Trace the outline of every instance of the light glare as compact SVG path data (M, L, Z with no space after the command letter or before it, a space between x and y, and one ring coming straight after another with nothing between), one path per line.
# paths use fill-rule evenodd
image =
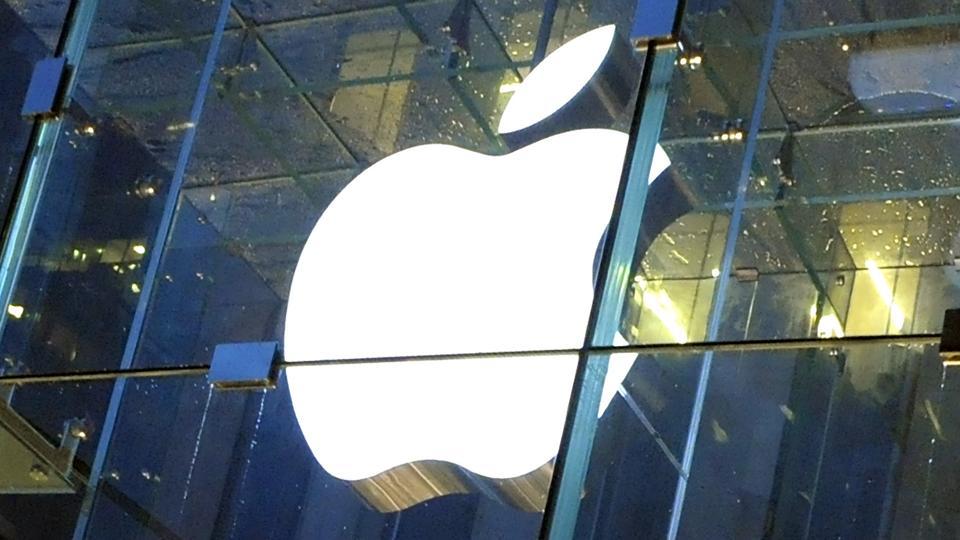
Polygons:
M874 260L867 260L865 264L874 287L883 302L889 307L890 311L889 320L896 331L901 331L905 324L905 314L895 301L894 296L889 284Z

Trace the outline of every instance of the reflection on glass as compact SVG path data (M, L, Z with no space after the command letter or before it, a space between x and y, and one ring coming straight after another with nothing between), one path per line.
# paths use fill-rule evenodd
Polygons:
M204 365L219 342L276 340L282 337L293 272L315 223L371 164L424 143L450 145L501 159L520 151L496 126L529 75L541 34L551 49L608 22L627 28L634 1L558 1L552 28L539 28L546 3L534 1L235 1L200 125L191 126L188 116L218 3L130 1L101 3L31 244L0 349L0 374L102 370L117 366L134 308L144 298L143 261L162 250L163 260L134 366ZM689 2L684 32L691 42L675 67L661 144L672 165L652 186L619 329L627 344L685 344L705 340L725 248L734 258L717 339L726 341L937 333L944 309L960 306L960 180L952 149L957 146L957 19L945 2L788 2L769 87L756 87L773 2ZM831 350L725 352L714 357L680 537L957 537L957 384L955 365L942 371L933 347L886 345L860 349L830 343ZM313 443L303 436L289 388L301 366L282 374L278 390L260 393L213 393L201 377L129 380L86 537L533 538L537 534L556 447L542 448L513 478L486 478L461 465L421 458L363 478L339 479L315 460ZM611 378L581 507L577 538L663 537L669 523L702 355L627 355L623 373ZM0 387L5 429L15 423L36 433L39 449L56 449L82 432L72 464L78 484L42 495L44 470L0 433L0 478L24 480L0 494L0 537L70 537L113 383L65 383ZM405 391L476 439L473 450L487 451L482 429L495 418L482 410L468 420L452 403L477 389L493 408L509 409L505 392L524 393L530 383L511 374L480 372L497 363L475 358L473 375L419 386L387 380L331 396L335 414L362 407L393 423ZM64 2L0 2L6 74L0 85L4 104L18 104L34 60L49 53L63 21ZM199 129L168 245L151 244L185 131ZM0 207L19 168L29 127L11 105L0 112ZM369 323L356 341L366 343L403 318L381 309L397 258L373 253L372 301L362 306ZM557 371L535 379L563 396L574 358L563 357L530 369ZM735 246L724 246L739 178L750 183ZM589 295L591 260L603 223L582 235L586 262L576 285ZM366 439L378 448L400 447L413 433L401 423ZM759 91L768 94L757 141L749 141L744 127ZM468 272L447 269L451 303L476 287ZM530 312L514 320L519 348L551 346L533 340ZM527 399L531 414L562 416L560 399ZM455 342L469 345L493 328L473 322ZM624 129L625 118L582 114L602 128ZM560 428L535 419L514 441ZM541 310L573 287L557 282L548 288ZM584 329L574 328L555 343L578 347ZM755 158L741 171L746 144L756 142ZM445 176L455 178L464 164L453 162Z

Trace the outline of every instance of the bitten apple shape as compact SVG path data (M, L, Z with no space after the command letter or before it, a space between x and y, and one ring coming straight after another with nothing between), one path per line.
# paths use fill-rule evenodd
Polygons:
M583 129L555 135L502 156L489 156L447 145L424 145L399 152L372 165L343 189L321 216L304 247L292 282L287 310L284 346L287 361L569 348L581 346L593 297L593 265L598 242L607 226L619 181L628 136L609 129ZM576 355L411 361L291 368L286 372L293 405L305 439L323 469L343 480L361 480L402 464L425 460L446 460L490 478L513 478L531 471L553 458L559 442L577 360ZM629 369L631 360L617 359L610 364L600 411L609 403ZM656 178L670 163L660 149L650 179Z

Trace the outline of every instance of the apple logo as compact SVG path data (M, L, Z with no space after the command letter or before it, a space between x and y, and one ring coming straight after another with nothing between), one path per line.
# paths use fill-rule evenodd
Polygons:
M292 282L286 316L284 346L286 361L577 348L581 347L593 296L594 257L612 211L627 143L627 134L608 129L578 129L548 136L501 156L490 156L447 145L431 144L405 149L370 166L343 189L323 213L304 246ZM472 359L395 361L288 368L286 379L302 434L321 466L333 476L350 481L366 479L400 465L425 460L445 460L490 478L512 478L531 472L553 458L561 436L577 360L576 356L504 357ZM505 136L536 125L566 104L590 81L616 39L613 25L574 38L545 59L521 83L503 113L499 129ZM603 392L601 413L611 401L631 365L634 354L612 360ZM650 175L651 182L670 165L659 146Z

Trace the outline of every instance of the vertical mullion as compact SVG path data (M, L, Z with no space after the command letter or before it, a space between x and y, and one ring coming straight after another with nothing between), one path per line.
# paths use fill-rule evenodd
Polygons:
M143 282L143 286L131 324L119 370L125 370L131 367L140 343L148 309L151 301L167 243L176 217L187 166L193 147L205 102L213 76L231 6L231 0L221 0L218 17L199 79L190 115L189 125L182 140L176 164L154 241L149 247L150 253ZM86 535L107 455L111 445L127 378L121 376L115 381L106 413L88 483L73 536L73 540L82 540Z
M608 367L609 353L591 354L591 347L611 344L618 327L646 198L650 168L660 133L667 97L667 90L672 77L677 50L674 44L659 44L652 39L647 46L621 184L611 219L608 238L603 250L594 302L573 385L566 423L558 452L542 525L541 537L552 539L573 539L580 503L580 499L595 435L601 394Z
M48 173L62 129L63 119L62 114L36 120L21 175L14 190L12 210L5 225L5 234L0 264L0 335L2 339L8 317L7 308L11 303L19 276ZM65 108L77 83L77 75L99 0L78 0L70 7L64 29L54 54L67 58L67 70L62 101L58 106Z
M714 300L707 331L707 342L713 342L718 339L727 290L732 272L734 254L745 207L752 166L757 147L758 136L766 101L766 94L773 67L775 51L779 40L779 32L785 0L775 0L769 29L766 39L751 119L738 180L737 190L726 238L724 254L714 294ZM669 540L678 538L680 523L689 479L711 372L714 353L711 349L704 354L696 390L681 464L682 470L677 482L667 536Z

